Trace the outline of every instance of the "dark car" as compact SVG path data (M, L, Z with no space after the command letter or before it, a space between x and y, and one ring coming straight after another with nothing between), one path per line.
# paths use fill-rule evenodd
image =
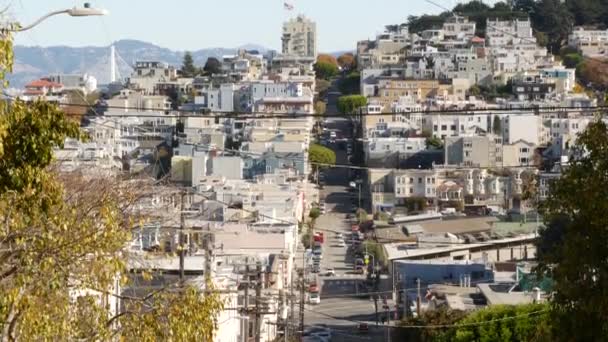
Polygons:
M360 333L367 333L369 331L369 327L367 323L359 323L357 327L357 329L359 332Z

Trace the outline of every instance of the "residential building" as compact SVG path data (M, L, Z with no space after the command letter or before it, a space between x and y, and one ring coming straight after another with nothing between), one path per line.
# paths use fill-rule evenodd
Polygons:
M128 89L123 89L119 94L105 101L105 105L113 112L126 112L161 111L167 111L171 110L171 102L167 96L159 95L147 95L141 92Z
M429 200L436 198L437 192L437 187L442 183L440 178L441 176L437 170L422 170L412 169L410 170L396 170L394 173L394 184L396 205L401 205L405 204L405 200L409 198L425 198Z
M48 77L49 81L57 83L62 84L64 90L77 90L82 91L85 95L93 92L97 90L97 82L96 78L90 75L84 74L85 75L77 74L53 74Z
M502 138L492 135L484 135L480 136L446 137L444 141L445 159L446 165L477 167L494 167L502 163Z
M257 82L251 84L249 95L253 112L261 113L306 114L313 114L314 110L313 99L314 97L311 89L306 87L300 83L280 82Z
M300 14L298 17L291 19L283 24L282 47L282 53L285 55L290 55L316 58L317 54L317 40L316 23Z
M365 40L357 42L357 63L359 70L394 65L403 62L406 55L406 48L411 41L407 25L399 25L397 26L387 26L386 31L376 36L374 40Z
M468 18L455 15L449 17L443 25L444 38L448 40L469 39L475 37L476 27L476 22L470 22Z
M25 89L22 93L18 95L18 98L24 101L34 101L38 99L43 99L49 102L59 103L63 102L65 98L64 93L64 86L61 84L44 78L39 80L31 81L25 85Z
M550 79L541 77L540 75L536 76L528 76L524 75L513 79L512 90L515 97L521 101L532 101L547 100L556 94L556 87L554 83L550 82Z
M606 56L608 45L608 30L602 30L586 29L582 27L575 27L568 37L568 46L578 50L586 57L601 57Z
M140 91L144 94L149 95L154 94L155 88L157 83L168 82L177 78L177 72L176 68L165 63L157 61L137 61L135 65L132 73L128 80L129 88Z
M509 144L521 140L531 143L538 146L540 141L541 121L540 116L533 114L516 114L512 115L503 116L501 125L504 144Z
M509 144L504 144L502 147L502 161L499 165L503 167L510 167L533 166L535 162L534 158L536 145L532 143L528 142L524 140L519 140Z
M372 160L387 160L394 156L397 161L393 164L384 164L387 165L393 165L395 168L399 166L398 160L405 158L409 155L415 154L426 149L426 138L420 137L407 138L391 137L374 137L376 138L371 138L364 142L363 149L365 155L366 165L369 165Z

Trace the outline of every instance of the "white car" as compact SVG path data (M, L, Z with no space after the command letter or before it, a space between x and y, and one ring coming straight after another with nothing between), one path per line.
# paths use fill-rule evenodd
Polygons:
M342 248L346 247L346 243L342 240L340 240L337 245L338 247L342 247Z
M341 239L343 238L343 234L339 232L336 232L335 234L335 238L337 239Z
M331 131L330 134L330 138L335 139L337 136L335 131Z
M320 304L320 297L318 293L311 293L309 297L309 303L312 304Z
M335 270L332 268L327 268L325 274L327 276L335 276Z

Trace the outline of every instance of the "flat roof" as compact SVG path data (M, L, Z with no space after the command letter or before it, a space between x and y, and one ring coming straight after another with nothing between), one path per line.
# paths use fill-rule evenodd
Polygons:
M533 297L532 293L520 292L521 291L507 292L496 292L490 287L497 284L478 284L477 286L481 292L486 298L488 305L515 305L533 303Z
M421 258L426 256L430 256L438 254L448 253L472 249L472 248L489 247L498 244L517 242L523 242L527 240L532 240L536 238L536 234L529 234L511 238L501 239L471 244L456 244L448 246L442 246L438 243L436 247L422 248L417 248L411 243L402 243L384 244L385 252L386 250L388 260L409 259Z

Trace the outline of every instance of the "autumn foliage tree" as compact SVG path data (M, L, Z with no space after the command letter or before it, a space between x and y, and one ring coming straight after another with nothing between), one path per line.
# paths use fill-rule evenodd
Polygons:
M145 217L134 209L146 187L139 182L123 181L116 177L104 178L82 173L64 174L54 170L54 149L62 146L66 138L84 139L78 123L69 119L56 105L41 101L26 103L17 100L0 103L0 337L2 341L38 341L115 340L119 339L148 341L169 340L211 340L216 323L215 318L223 306L219 298L213 291L205 292L193 286L169 286L141 297L130 298L133 304L128 310L116 312L109 310L108 298L124 300L117 289L128 284L127 252L125 248L131 240L132 230L142 224ZM9 73L12 65L12 42L7 31L0 33L0 69Z

